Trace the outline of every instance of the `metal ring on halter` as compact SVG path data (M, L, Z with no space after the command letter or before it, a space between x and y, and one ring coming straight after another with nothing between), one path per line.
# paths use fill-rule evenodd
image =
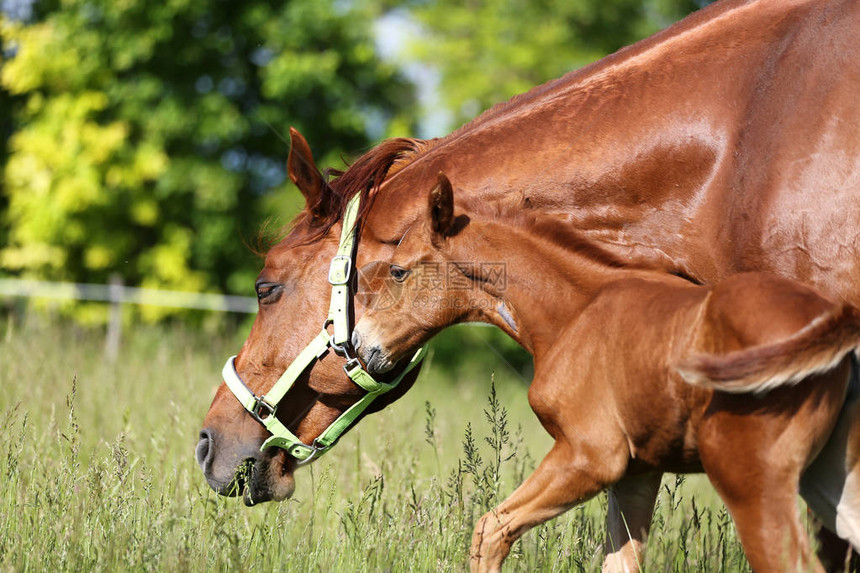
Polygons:
M255 401L253 407L250 411L251 416L257 421L262 424L265 424L265 421L274 416L276 410L276 406L274 406L265 401L265 396L254 396ZM265 410L267 414L266 418L264 418L260 415L263 410Z
M335 343L334 338L335 334L330 334L329 339L328 346L333 350L339 355L348 358L350 357L348 348L347 347L352 345L348 340L341 345ZM327 330L328 326L335 322L330 318L324 322L323 326L323 330Z
M344 342L342 345L339 345L334 342L334 334L332 334L329 341L329 346L339 355L346 358L350 358L349 349L351 345L349 341Z
M325 447L318 446L317 439L315 439L311 445L303 444L300 445L310 450L311 450L311 454L303 460L298 460L295 464L299 467L304 465L308 463L316 457L319 453L324 451Z

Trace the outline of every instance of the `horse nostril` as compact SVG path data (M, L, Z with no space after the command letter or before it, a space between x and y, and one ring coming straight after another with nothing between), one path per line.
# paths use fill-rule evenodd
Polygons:
M200 439L196 447L195 454L198 463L205 472L207 467L211 465L211 459L214 453L213 442L210 432L206 429L203 429L200 434Z
M351 337L351 342L352 346L356 349L360 347L361 343L361 337L358 331L354 330Z

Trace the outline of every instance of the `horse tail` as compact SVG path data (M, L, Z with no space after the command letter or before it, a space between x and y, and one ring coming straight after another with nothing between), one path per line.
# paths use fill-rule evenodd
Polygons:
M756 346L720 355L708 353L697 354L681 362L677 369L686 382L692 385L732 393L763 393L778 387L794 385L808 377L832 369L849 353L856 350L860 343L860 318L857 311L849 305L840 305L830 312L820 315L794 334L778 342Z

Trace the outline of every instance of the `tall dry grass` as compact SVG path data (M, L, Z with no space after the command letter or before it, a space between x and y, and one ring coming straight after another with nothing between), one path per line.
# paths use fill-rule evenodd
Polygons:
M101 332L37 320L24 324L5 318L0 327L0 571L345 571L459 571L467 569L467 553L473 524L482 513L510 493L549 448L550 441L526 406L526 387L500 364L494 387L491 372L455 384L434 375L432 364L405 398L387 410L369 418L320 461L297 473L298 490L292 501L246 509L235 499L218 498L208 489L192 455L201 423L218 382L221 361L238 347L240 336L211 335L174 328L141 327L128 332L116 364L105 362ZM748 571L728 515L704 480L666 477L645 562L645 571ZM506 565L510 571L598 571L602 560L604 495L527 534L515 547Z

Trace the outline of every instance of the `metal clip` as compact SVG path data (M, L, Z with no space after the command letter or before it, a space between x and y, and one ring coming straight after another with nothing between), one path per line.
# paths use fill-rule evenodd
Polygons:
M361 367L361 363L357 357L352 357L347 360L343 367L344 372L349 376L351 370L357 366Z
M264 396L254 396L255 402L253 408L250 413L254 419L260 423L265 425L265 421L275 414L276 407L266 402ZM262 410L265 410L267 415L264 419L261 415Z

